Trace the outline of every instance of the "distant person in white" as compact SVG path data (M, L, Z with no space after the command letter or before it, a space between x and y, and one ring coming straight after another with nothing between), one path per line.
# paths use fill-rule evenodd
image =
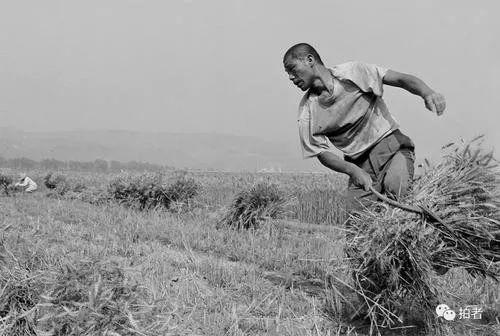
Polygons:
M36 190L37 190L37 184L29 177L24 173L20 174L20 180L13 186L18 187L23 187L27 186L29 187L25 189L25 192L32 192Z

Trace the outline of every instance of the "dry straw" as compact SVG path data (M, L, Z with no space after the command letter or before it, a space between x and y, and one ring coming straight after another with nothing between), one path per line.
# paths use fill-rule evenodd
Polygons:
M9 195L9 188L12 184L13 182L13 178L9 175L5 174L2 172L0 172L0 191L2 191L7 195Z
M114 262L98 262L84 261L79 263L65 264L49 272L38 272L34 275L28 273L24 270L11 264L9 272L3 271L0 275L0 335L24 336L39 335L79 335L83 336L106 335L142 335L147 336L166 335L170 327L168 322L174 309L168 301L156 299L155 294L138 284L128 281L122 268Z
M164 208L172 210L174 204L183 204L188 205L190 200L199 193L201 186L192 178L183 177L170 181L166 180L163 174L143 174L138 176L130 176L128 175L120 176L111 181L108 187L109 198L113 199L123 205L142 210Z
M275 184L264 182L260 182L248 188L243 190L238 193L217 225L222 226L227 226L239 229L245 229L256 228L263 220L271 218L279 218L284 217L286 210L286 206L290 204L291 198L286 196L284 192Z
M474 277L490 277L497 280L499 274L498 267L491 266L500 260L500 206L499 187L500 175L497 163L490 152L485 154L478 143L479 137L468 143L450 144L444 147L447 153L436 167L427 167L424 174L416 179L409 195L400 203L426 207L442 219L441 223L426 217L379 203L351 217L352 233L347 238L347 252L350 257L356 291L360 294L366 315L370 319L372 333L380 327L393 327L402 321L402 317L420 317L427 329L438 330L434 310L438 303L441 291L434 284L433 277L455 267L462 267Z

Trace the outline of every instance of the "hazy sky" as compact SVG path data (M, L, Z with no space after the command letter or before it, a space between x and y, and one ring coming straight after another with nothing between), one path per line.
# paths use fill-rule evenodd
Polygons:
M448 108L443 117L437 118L425 109L421 99L400 89L386 88L385 98L390 110L415 142L419 157L437 152L440 146L454 139L485 133L489 147L499 147L500 79L499 1L331 1L255 1L147 0L0 1L0 126L15 126L27 130L120 129L151 131L214 132L250 135L297 144L297 154L300 158L295 112L302 93L287 79L282 67L282 54L291 44L307 41L316 47L328 66L354 59L418 75L433 88L447 96Z

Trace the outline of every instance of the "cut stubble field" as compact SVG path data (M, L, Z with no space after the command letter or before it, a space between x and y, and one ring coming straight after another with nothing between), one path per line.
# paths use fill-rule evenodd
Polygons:
M357 294L350 289L351 274L343 254L344 232L339 222L343 218L330 208L336 206L326 192L321 199L312 182L295 203L295 215L290 219L266 220L258 229L238 230L217 225L221 208L229 202L239 188L252 182L256 177L228 176L231 183L216 183L218 178L198 178L204 185L204 191L196 200L202 205L191 211L174 213L163 210L138 211L117 204L93 205L77 200L49 198L43 192L0 198L0 263L1 271L0 334L25 335L103 335L366 335L369 331L362 321L350 318L356 313ZM497 284L489 280L474 280L461 270L455 269L437 280L450 298L463 305L480 304L498 308L500 297ZM494 335L499 331L498 324L487 327L467 321L453 321L444 326L450 335ZM418 328L407 328L383 331L389 335L411 335L422 334ZM281 185L292 186L291 179ZM267 179L280 179L278 175Z

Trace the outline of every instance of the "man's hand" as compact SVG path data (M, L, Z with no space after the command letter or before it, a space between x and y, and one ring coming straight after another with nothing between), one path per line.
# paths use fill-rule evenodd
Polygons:
M349 175L354 185L361 187L368 191L372 185L372 180L369 174L354 164L346 161L342 159L334 153L328 151L324 151L318 155L318 159L324 166L333 170L337 172L344 173Z
M352 169L352 170L349 174L355 186L362 187L365 191L369 191L372 184L373 183L370 175L362 169L358 167L356 167Z
M441 116L446 108L446 104L445 99L443 95L435 92L433 92L423 97L425 104L426 108L431 111L435 113L439 116Z

